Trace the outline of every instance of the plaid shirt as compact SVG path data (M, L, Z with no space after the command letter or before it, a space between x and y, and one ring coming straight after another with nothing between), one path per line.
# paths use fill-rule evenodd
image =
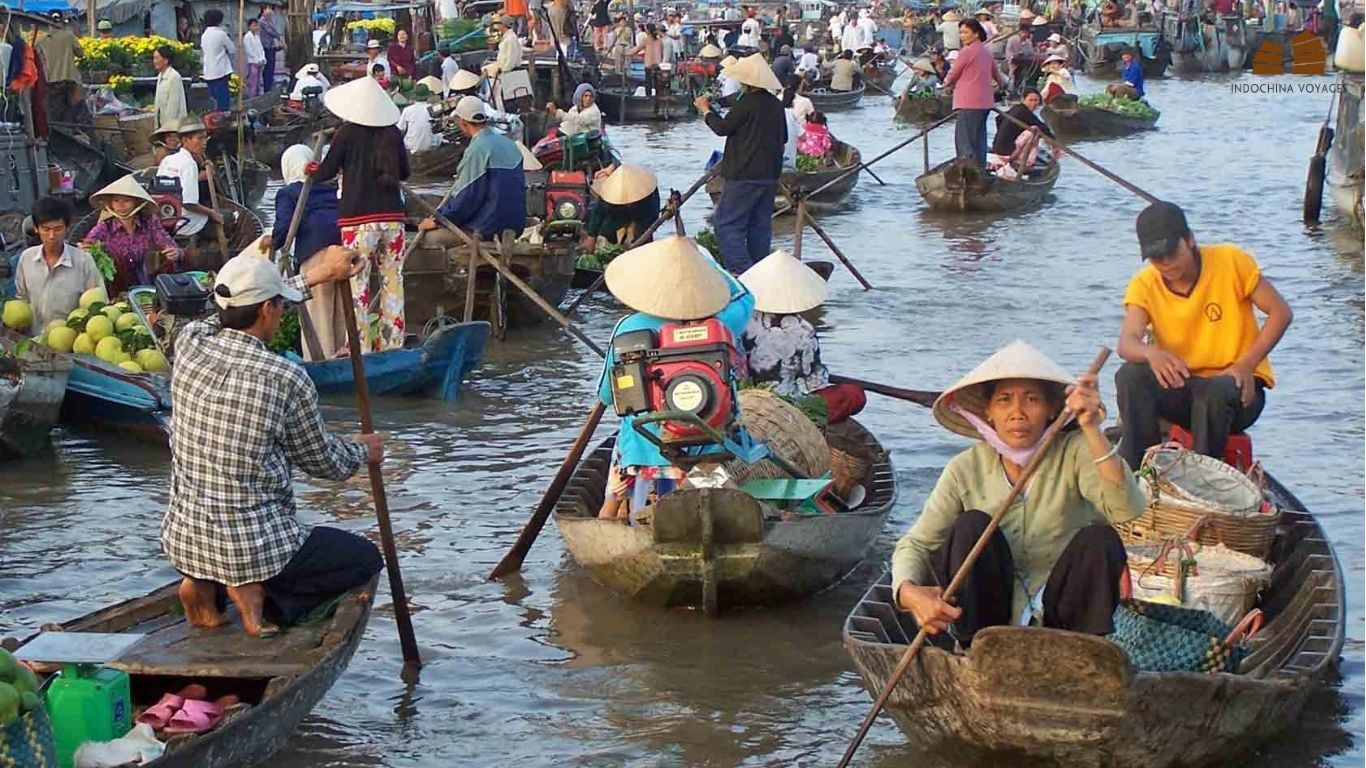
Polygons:
M175 411L171 436L172 466L170 500L161 531L162 548L174 566L187 576L233 586L266 580L280 573L302 544L305 534L297 522L290 467L297 466L309 475L334 480L346 479L361 469L367 457L365 446L328 434L320 413L316 388L301 366L269 351L261 341L240 331L223 328L215 317L188 325L179 333L171 387ZM308 294L301 277L288 281Z

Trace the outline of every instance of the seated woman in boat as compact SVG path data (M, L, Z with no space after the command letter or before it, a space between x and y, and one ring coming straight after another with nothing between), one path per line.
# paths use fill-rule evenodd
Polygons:
M468 70L460 69L447 82L448 91L446 96L448 100L457 101L465 96L477 96L482 82L481 76Z
M1106 415L1093 374L1074 379L1047 357L1021 340L1001 349L939 396L932 410L937 421L952 432L981 441L950 460L914 525L896 546L892 560L895 603L931 635L948 629L963 649L970 646L978 630L997 625L1036 625L1097 635L1110 634L1127 560L1124 547L1112 525L1141 516L1147 502L1131 471L1101 430ZM954 605L942 600L940 585L948 584L1037 450L1046 427L1065 408L1076 420L1052 441L1026 490L1006 513L968 575Z
M1075 92L1075 86L1071 73L1066 67L1066 61L1061 54L1049 54L1045 59L1042 66L1042 70L1045 74L1045 80L1041 93L1044 104L1052 104L1056 99L1072 97Z
M797 153L813 158L824 164L829 162L832 157L833 138L829 131L825 114L817 111L808 115L802 131L797 141Z
M592 204L581 247L585 252L595 251L601 238L612 244L628 246L649 229L659 217L661 204L656 174L643 167L631 165L611 166L599 171L591 187L596 199Z
M1117 25L1121 15L1121 10L1114 0L1106 0L1099 11L1100 21L1102 27L1113 27Z
M617 323L612 336L646 329L657 330L666 323L716 317L737 340L754 308L754 296L687 237L671 236L631 250L615 258L605 270L606 287L618 300L636 312ZM643 509L650 494L664 495L685 475L653 443L634 429L634 416L626 416L621 419L603 503L598 518L628 521L631 509ZM616 360L613 347L609 342L598 387L602 403L613 404L611 377ZM660 433L658 424L644 426L656 435ZM734 371L734 380L745 377L745 371Z
M1037 114L1042 105L1042 97L1036 89L1026 89L1020 102L1013 106L1003 115L997 117L995 137L987 159L987 167L999 177L1008 180L1014 179L1019 171L1027 171L1037 165L1047 165L1052 159L1052 151L1039 137L1044 136L1053 137L1053 132Z
M907 95L931 92L941 84L941 80L932 62L927 59L918 59L911 65L911 74L903 94Z
M800 314L818 308L824 301L827 284L815 271L783 250L777 250L741 274L740 281L754 296L754 310L740 337L740 346L747 359L750 385L767 389L797 405L821 427L840 422L861 411L866 404L866 396L861 388L852 384L831 384L827 367L822 363L819 337L814 327Z
M310 259L330 246L342 244L339 219L339 189L336 183L329 181L315 181L310 188L290 252L282 256L292 259L292 272L299 273ZM345 319L341 303L336 298L337 284L329 282L317 285L312 290L310 299L305 303L307 320L311 325L317 348L311 342L302 344L303 358L308 361L332 359L346 349ZM273 228L265 242L265 250L283 247L300 200L308 165L313 159L313 150L306 145L298 144L287 148L280 159L284 186L276 193Z
M560 133L565 136L572 136L586 133L603 132L603 119L601 111L596 102L596 90L591 84L582 83L574 90L573 105L568 111L561 111L553 101L546 104L550 124L558 123Z
M90 196L89 203L102 214L100 220L85 236L84 243L101 243L115 264L115 276L108 286L109 296L117 296L133 286L151 285L151 276L160 271L159 267L179 263L183 253L165 229L157 214L155 202L132 175L126 175ZM148 256L153 257L153 264L148 264Z

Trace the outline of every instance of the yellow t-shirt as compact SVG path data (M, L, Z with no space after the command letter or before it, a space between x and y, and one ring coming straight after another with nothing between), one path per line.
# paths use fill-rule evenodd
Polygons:
M1250 254L1230 243L1200 246L1201 272L1189 296L1183 297L1167 288L1156 268L1149 263L1133 277L1125 293L1124 304L1144 308L1151 321L1156 345L1181 357L1195 376L1213 376L1233 363L1254 343L1259 330L1250 296L1261 279L1260 267ZM1269 358L1265 358L1255 365L1254 375L1270 389L1275 383Z

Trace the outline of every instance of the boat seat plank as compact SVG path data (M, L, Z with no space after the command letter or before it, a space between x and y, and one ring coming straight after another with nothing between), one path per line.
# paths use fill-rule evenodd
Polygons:
M873 617L867 616L854 616L851 621L851 624L855 630L868 633L876 637L878 642L889 645L892 641L881 621Z
M893 642L900 644L910 644L910 639L905 628L898 619L897 612L892 604L878 601L866 601L860 606L871 616L879 620L886 630L888 635Z

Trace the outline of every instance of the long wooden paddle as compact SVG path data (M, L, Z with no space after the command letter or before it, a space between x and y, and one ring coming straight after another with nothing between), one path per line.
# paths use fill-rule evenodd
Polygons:
M312 174L305 174L300 194L293 212L284 242L278 248L278 258L282 273L289 271L289 250L293 245L304 214L306 205L314 180ZM323 356L321 345L311 319L306 303L300 303L297 308L299 314L301 334L310 356L313 360L321 360ZM327 134L320 132L312 149L311 160L319 157ZM352 305L344 305L348 308Z
M1158 202L1158 198L1119 176L1081 155L1060 141L1041 132L1039 137L1055 148L1061 153L1072 157L1098 173L1149 203ZM1033 127L998 107L993 107L993 111L1005 119L1026 130Z
M830 374L829 378L832 383L847 383L856 385L865 390L886 396L911 402L928 408L932 406L941 393L932 391L906 389L835 374Z
M401 679L410 684L416 683L422 665L403 583L382 474L379 464L367 462L370 484L381 536L382 551L386 562L389 582L404 663ZM343 305L349 350L355 382L362 434L374 433L372 415L350 280L345 279L338 282L338 294Z
M942 599L947 602L953 598L999 525L1002 518L1025 489L1044 458L1053 440L1073 414L1065 408L1047 428L1035 452L1005 498L998 506L989 524L970 551L942 594ZM846 768L874 722L928 637L926 629L922 627L883 686L871 709L861 724L859 730L838 764L838 768ZM1102 347L1086 372L1093 375L1099 373L1111 353L1109 348Z
M489 574L487 578L491 581L520 570L525 558L567 485L605 411L605 404L597 402L586 420L584 425L539 504L524 527L514 545Z
M206 159L205 163L206 175L210 197L210 204L214 211L226 219L223 213L219 208L215 177L216 171L212 161ZM220 250L220 258L223 263L234 256L229 251L226 238L225 221L220 223L210 222L216 228L216 237Z

